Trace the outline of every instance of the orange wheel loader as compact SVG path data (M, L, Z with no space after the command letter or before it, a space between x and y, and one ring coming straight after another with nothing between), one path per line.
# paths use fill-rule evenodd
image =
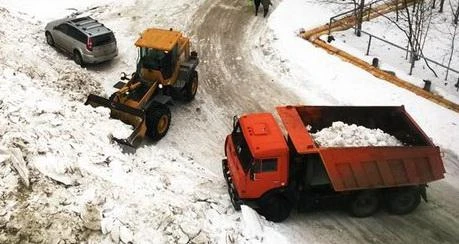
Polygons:
M134 147L138 146L146 135L155 140L161 139L168 131L171 120L171 114L167 104L174 100L189 102L194 99L198 86L198 74L196 70L199 60L196 52L190 52L190 40L177 31L151 28L143 32L135 44L138 49L138 60L136 70L129 79L124 72L120 80L127 80L127 83L120 81L113 86L118 90L107 99L96 95L90 94L85 104L89 104L94 107L101 106L110 108L111 116L133 126L134 130L128 138L113 138L119 143Z

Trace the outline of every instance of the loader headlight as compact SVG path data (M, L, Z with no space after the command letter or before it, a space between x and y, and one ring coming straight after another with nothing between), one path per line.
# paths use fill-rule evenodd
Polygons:
M157 86L161 89L164 87L162 86L164 85L160 84Z

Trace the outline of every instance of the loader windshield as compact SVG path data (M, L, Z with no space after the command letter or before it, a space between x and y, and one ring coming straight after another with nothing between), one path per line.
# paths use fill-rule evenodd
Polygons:
M246 141L244 137L241 129L239 123L237 123L234 128L232 133L232 137L236 151L237 155L242 167L243 167L244 171L248 171L251 165L254 160Z
M150 69L159 70L162 74L165 79L169 79L172 74L172 53L167 51L158 50L158 49L147 48L141 47L139 51L140 68L142 67Z

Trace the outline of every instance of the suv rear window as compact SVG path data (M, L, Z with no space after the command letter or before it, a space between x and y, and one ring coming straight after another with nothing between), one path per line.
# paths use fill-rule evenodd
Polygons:
M92 37L94 47L95 46L100 46L105 45L111 43L115 41L115 38L113 33L109 33L101 35Z

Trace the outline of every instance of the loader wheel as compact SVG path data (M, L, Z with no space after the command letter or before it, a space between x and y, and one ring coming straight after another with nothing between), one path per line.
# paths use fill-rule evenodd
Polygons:
M420 203L420 195L418 190L416 189L404 189L402 190L395 190L389 193L388 200L388 209L391 213L399 215L407 214L411 212L415 209L417 208Z
M46 40L48 45L53 46L55 45L54 40L52 36L49 32L46 32L45 37L46 35Z
M378 210L379 206L379 198L377 193L373 191L363 191L354 196L350 204L350 213L355 217L367 217L372 215Z
M169 108L166 105L160 104L153 106L148 110L146 119L147 129L147 134L152 140L157 141L164 137L168 130L170 125L171 115Z
M267 220L275 222L281 222L289 217L292 207L291 203L284 197L282 195L276 194L277 195L272 195L266 198L264 198L259 202L260 208L259 210L260 214L264 216Z
M187 83L183 89L184 89L184 95L183 99L185 102L189 102L193 100L197 92L198 86L198 73L197 71L193 71L190 81Z
M75 63L81 66L83 66L84 65L82 57L80 53L80 52L75 50L73 54L73 59Z

